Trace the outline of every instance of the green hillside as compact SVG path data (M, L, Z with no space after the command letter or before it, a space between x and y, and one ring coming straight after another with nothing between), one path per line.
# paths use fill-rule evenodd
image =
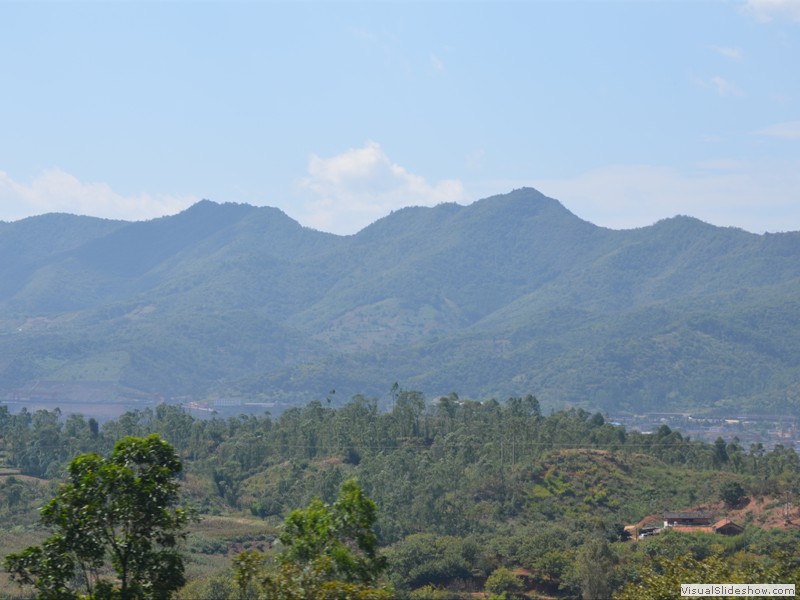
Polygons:
M111 398L236 396L303 401L323 397L332 387L343 401L357 393L380 394L392 380L435 396L455 391L472 398L502 397L536 391L545 406L573 405L608 410L674 409L796 412L800 406L796 383L800 377L798 310L800 283L800 233L757 235L680 216L641 229L618 231L593 226L531 188L462 205L400 209L352 236L336 236L304 228L277 209L203 201L176 216L134 223L50 214L0 226L0 396L78 398L92 388Z
M237 565L246 550L262 574L274 573L275 557L285 550L282 524L301 507L335 504L345 483L354 480L377 507L369 524L387 564L381 584L393 587L391 598L485 599L498 572L512 571L521 586L512 598L609 598L627 588L635 598L676 597L677 581L663 595L634 593L678 557L689 581L721 582L703 569L719 561L738 572L736 581L761 581L762 568L779 569L769 579L783 583L798 581L800 460L793 448L719 440L713 443L698 442L664 425L649 435L607 422L601 414L575 409L544 414L534 395L479 402L449 395L429 403L421 393L392 387L390 410L379 410L379 399L358 397L336 409L316 400L273 417L267 414L196 419L179 407L167 404L130 412L102 424L75 414L63 420L55 410L12 413L0 405L0 517L14 528L0 533L0 558L40 542L45 532L35 525L44 501L62 487L67 463L85 451L107 456L121 437L157 434L170 444L184 463L180 503L195 508L201 519L189 525L189 538L178 549L185 557L187 584L178 598L257 598L255 591L237 594ZM729 537L704 526L691 530L666 530L638 539L642 527L662 527L665 512L703 511L713 523L727 518L743 529ZM0 572L0 596L33 598L5 579ZM591 583L603 581L607 592L590 594ZM318 519L307 531L319 532L330 520ZM355 517L341 523L364 523Z

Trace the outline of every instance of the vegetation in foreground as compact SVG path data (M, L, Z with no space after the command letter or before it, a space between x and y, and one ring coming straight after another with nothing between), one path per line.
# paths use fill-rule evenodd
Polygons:
M37 524L36 509L54 494L49 480L61 480L71 460L66 486L56 491L56 505L71 486L76 456L94 451L99 469L125 436L161 435L182 462L179 506L194 506L205 521L186 523L186 540L176 535L174 548L184 562L187 584L177 592L178 598L301 597L301 589L328 589L334 597L379 597L452 598L478 593L500 597L666 597L676 579L689 573L767 578L776 583L798 582L796 509L784 516L786 501L797 502L800 461L792 448L742 447L736 442L699 443L665 427L648 436L607 423L602 415L573 410L542 415L535 397L479 402L447 396L429 405L420 393L393 389L391 411L379 412L376 400L359 397L338 409L314 402L273 419L268 416L197 420L174 406L161 405L154 411L134 411L101 426L76 415L64 420L50 411L12 415L0 406L6 474L0 476L0 517L17 524L19 538L46 537ZM640 540L627 540L623 525L637 523L668 510L702 508L738 519L745 531L737 536L672 532ZM26 545L5 537L3 555L12 563ZM35 593L10 587L0 591L8 597ZM113 586L121 587L121 577L108 570ZM135 597L152 597L140 586Z
M33 585L40 598L76 598L82 595L91 598L167 598L185 584L182 553L177 548L190 517L187 511L179 505L179 476L182 464L173 448L155 433L145 438L125 437L117 442L109 458L105 459L94 453L83 454L70 461L68 481L41 510L41 523L55 532L41 544L5 557L4 564L15 580L24 585Z

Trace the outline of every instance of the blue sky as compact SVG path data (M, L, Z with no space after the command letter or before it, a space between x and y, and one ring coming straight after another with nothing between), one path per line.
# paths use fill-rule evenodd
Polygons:
M136 220L176 213L201 198L276 206L308 227L348 234L402 206L471 201L531 185L588 221L614 228L639 227L676 214L688 214L712 223L758 232L800 230L800 0L767 0L696 2L296 2L0 2L0 221L55 211Z

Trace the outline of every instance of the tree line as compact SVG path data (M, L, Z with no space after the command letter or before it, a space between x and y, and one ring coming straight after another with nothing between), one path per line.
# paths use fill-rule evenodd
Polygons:
M534 395L479 402L450 395L428 402L421 393L394 387L390 394L390 409L380 411L378 399L358 396L338 408L326 399L290 409L275 417L269 415L198 419L173 404L132 411L104 424L74 414L63 420L56 411L11 414L0 405L0 433L6 465L38 477L61 478L70 459L87 451L108 456L123 437L157 434L171 445L186 467L182 472L184 497L202 514L244 514L281 525L299 507L311 507L316 514L331 514L344 488L355 476L360 490L375 502L374 532L387 566L384 577L394 594L421 597L491 589L509 596L531 587L553 595L589 595L599 581L609 593L649 577L656 557L668 568L674 547L682 547L685 556L701 561L744 553L766 570L784 546L800 542L794 532L762 532L753 522L736 544L722 545L715 537L665 542L659 539L623 544L623 525L653 514L720 500L724 496L796 498L800 461L792 448L743 447L737 440L703 444L665 426L648 435L609 423L602 414L573 409L543 414ZM8 515L26 506L23 492L14 499L7 479L0 487L0 511ZM236 569L220 576L228 593L236 589ZM191 581L186 590L209 595L211 590Z

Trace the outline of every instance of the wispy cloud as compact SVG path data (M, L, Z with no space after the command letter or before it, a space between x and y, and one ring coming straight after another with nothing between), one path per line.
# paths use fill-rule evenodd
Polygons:
M666 167L642 165L617 165L593 170L569 179L527 181L523 185L532 185L545 194L558 199L579 216L596 224L614 228L631 228L649 225L660 219L685 214L719 226L735 226L754 232L800 230L800 205L797 201L796 190L800 188L800 163L796 161L778 161L770 163L750 164L734 163L728 160L710 160L698 165L700 169L688 172Z
M351 27L350 30L351 35L356 38L366 42L373 43L378 40L378 36L372 31L364 28L358 27Z
M738 87L722 77L717 75L708 79L704 79L700 77L694 77L694 81L697 86L701 88L714 90L720 97L735 96L743 96L744 92Z
M719 76L715 76L711 78L710 82L720 96L743 96L744 94L742 90L730 82Z
M741 49L733 47L728 47L712 46L713 50L718 54L727 58L737 60L742 58L742 53Z
M198 197L190 195L146 194L127 196L118 193L105 183L85 183L63 170L55 168L43 172L29 184L17 182L5 172L0 171L0 220L15 220L29 216L53 212L60 212L128 220L142 220L177 213L197 201Z
M480 172L486 167L486 152L483 148L479 148L466 154L465 161L468 169L472 172Z
M759 135L791 139L800 139L800 121L792 121L772 125L754 132Z
M741 160L727 159L710 159L697 162L696 166L701 169L707 170L730 171L738 170L739 171L745 170L749 168L749 164Z
M430 59L431 65L435 71L440 72L445 72L445 65L441 58L440 58L435 54L431 54Z
M304 207L304 215L298 219L305 224L318 229L343 234L353 233L394 210L408 206L431 206L444 202L457 201L463 199L463 186L459 180L443 180L433 184L390 160L377 142L369 141L361 148L351 149L333 157L325 158L312 154L308 164L308 175L299 184L310 196Z
M761 22L769 22L775 20L787 20L800 23L800 2L797 0L747 0L743 8L744 12L751 15Z

